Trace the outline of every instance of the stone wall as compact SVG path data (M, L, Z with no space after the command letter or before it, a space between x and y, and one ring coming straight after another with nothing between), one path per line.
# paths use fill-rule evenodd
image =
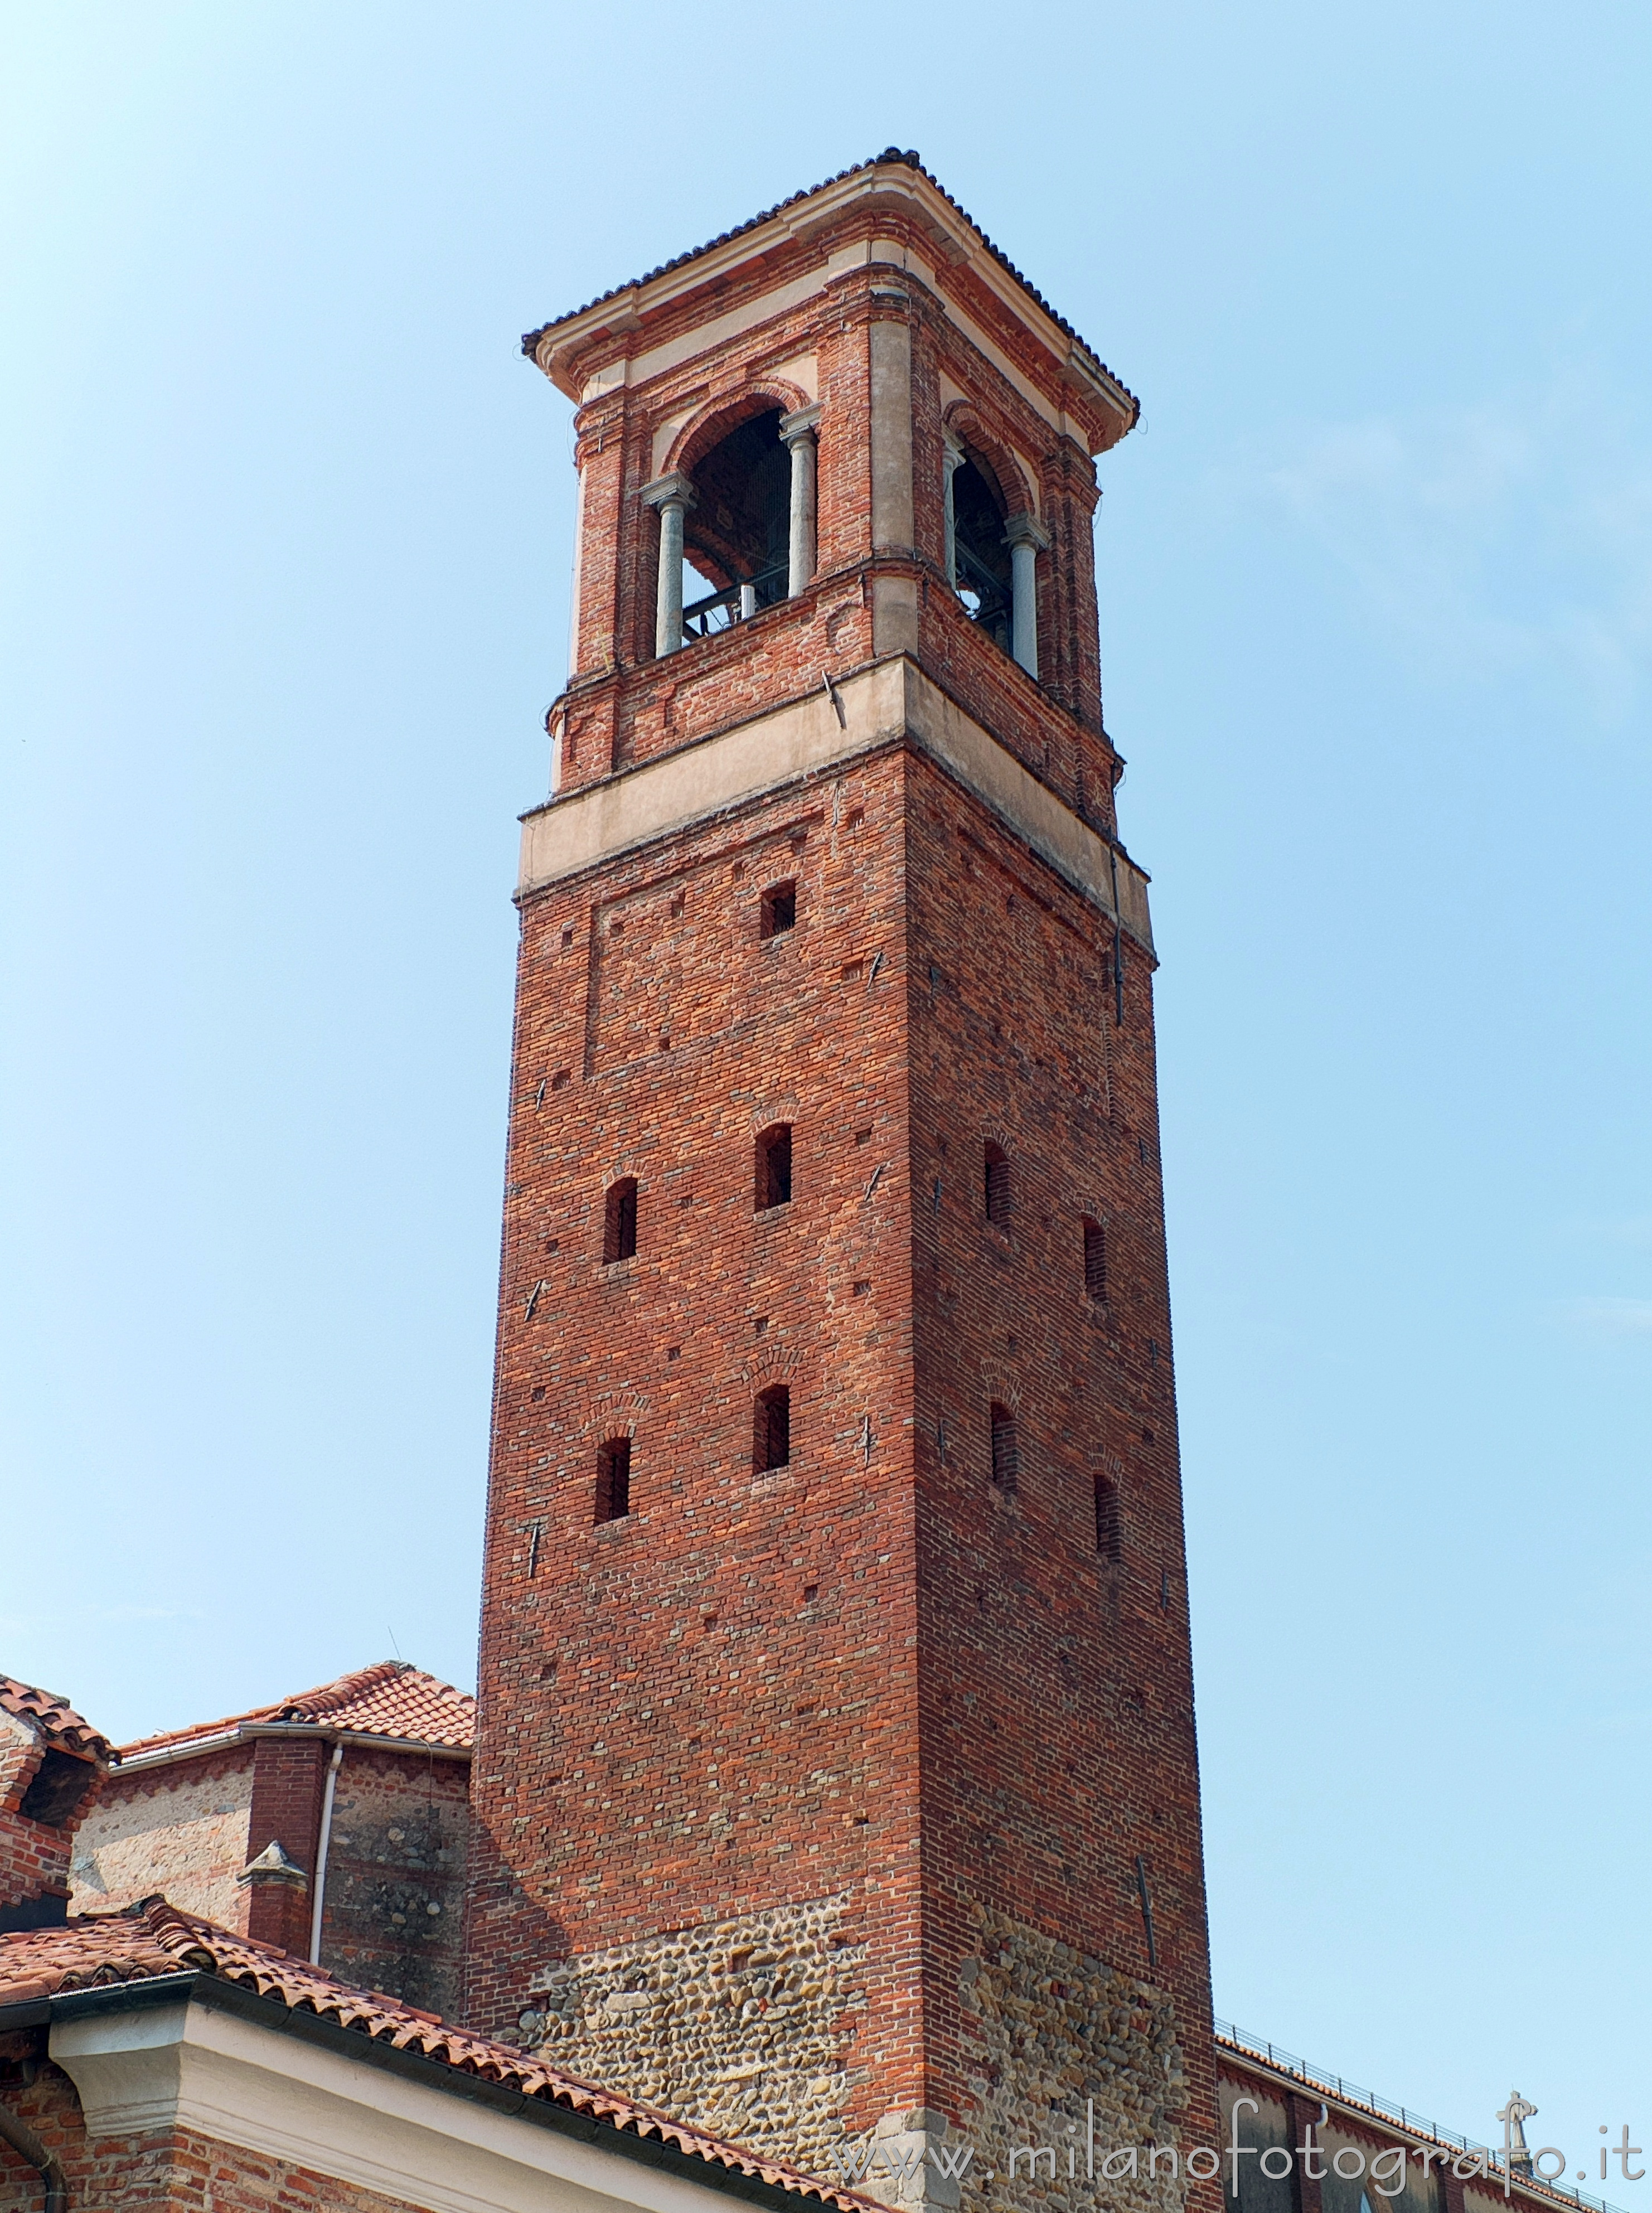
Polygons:
M1003 1915L978 1908L972 1917L979 1946L960 1972L964 2076L976 2106L957 2131L975 2150L962 2192L965 2206L1021 2209L1021 2213L1096 2205L1099 2192L1110 2208L1167 2213L1185 2203L1186 2186L1164 2172L1149 2180L1144 2155L1137 2179L1114 2173L1100 2182L1106 2152L1176 2143L1186 2103L1186 2082L1173 2001L1165 1993ZM1020 2158L1011 2177L1011 2153L1039 2146L1053 2149L1056 2160Z
M467 1763L351 1747L345 1752L336 1787L326 1877L320 1964L349 1982L381 1990L451 2020L459 2013L463 1885L467 1837Z
M844 1927L848 1900L840 1896L727 1919L651 1941L580 1955L550 1966L534 1978L518 2033L550 2063L814 2173L834 2173L833 2148L846 2142L844 2112L856 2078L838 2064L844 2015L862 2008L864 1948L850 1942Z
M107 1911L159 1891L176 1906L235 1932L246 1931L247 1892L235 1881L247 1862L253 1773L253 1751L250 1746L143 1776L116 1777L79 1832L75 1848L71 1911L76 1913Z

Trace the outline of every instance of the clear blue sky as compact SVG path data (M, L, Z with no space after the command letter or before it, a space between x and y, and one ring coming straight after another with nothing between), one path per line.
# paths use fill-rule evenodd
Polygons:
M647 6L76 4L3 9L3 1667L63 1691L117 1736L263 1701L392 1651L463 1681L472 1666L511 982L515 814L546 789L542 711L562 682L571 525L567 405L517 354L520 332L892 142L911 146L1145 400L1144 424L1106 464L1099 541L1108 722L1126 757L1125 834L1155 877L1166 1170L1191 1541L1218 2011L1477 2136L1515 2082L1542 2108L1533 2138L1576 2149L1626 2119L1652 2143L1648 1430L1652 1393L1648 850L1652 796L1652 314L1646 277L1652 17L1631 5L866 6L787 15Z

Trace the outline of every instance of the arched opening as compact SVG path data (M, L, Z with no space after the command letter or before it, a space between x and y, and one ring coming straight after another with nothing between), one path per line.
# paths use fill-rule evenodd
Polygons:
M754 1403L753 1466L760 1473L785 1467L789 1462L789 1393L788 1386L776 1384L760 1392Z
M64 1826L79 1807L96 1776L97 1769L88 1761L52 1747L47 1749L19 1805L18 1811L26 1819L54 1828Z
M1003 1149L994 1143L989 1143L984 1146L984 1209L987 1219L997 1226L1007 1225L1011 1210L1010 1170L1008 1157Z
M777 1124L761 1132L756 1140L754 1211L760 1212L789 1203L792 1194L792 1130L789 1125Z
M993 1401L990 1408L991 1482L997 1487L1008 1492L1015 1489L1018 1471L1018 1441L1015 1418L1011 1410L1002 1402Z
M594 1519L599 1525L627 1516L631 1511L631 1441L628 1435L606 1440L598 1449Z
M609 1186L605 1198L603 1262L612 1264L635 1257L637 1241L637 1180L626 1176Z
M988 467L966 452L953 472L950 486L955 586L966 610L1007 654L1013 650L1013 565L1002 499Z
M705 637L787 597L791 466L780 431L782 410L777 406L747 418L694 463L691 474L696 499L684 520L683 631L687 638Z
M1085 1216L1082 1222L1084 1282L1087 1294L1093 1302L1103 1303L1106 1296L1106 1236L1103 1226L1092 1217Z
M1116 1565L1122 1558L1122 1526L1118 1484L1106 1472L1098 1472L1094 1478L1095 1541L1097 1554L1106 1563Z

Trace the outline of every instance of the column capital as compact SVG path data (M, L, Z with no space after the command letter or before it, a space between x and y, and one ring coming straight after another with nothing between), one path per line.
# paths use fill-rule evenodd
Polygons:
M950 472L954 471L966 458L966 450L963 442L951 429L943 425L942 431L943 466Z
M821 405L819 401L782 415L779 425L779 432L782 441L789 448L799 439L816 433L822 412Z
M644 504L659 509L674 503L686 510L697 503L697 496L690 478L680 472L671 472L645 485L642 489L640 496Z
M1012 549L1024 545L1031 546L1035 552L1047 550L1052 541L1049 532L1027 511L1021 511L1006 518L1004 525L1005 536Z

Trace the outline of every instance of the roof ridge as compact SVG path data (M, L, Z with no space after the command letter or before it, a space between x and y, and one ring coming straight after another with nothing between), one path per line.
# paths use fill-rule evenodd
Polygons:
M414 1673L411 1664L399 1660L387 1660L355 1670L332 1680L278 1702L277 1711L282 1717L300 1713L327 1713L349 1704L369 1690L376 1689L405 1673Z

